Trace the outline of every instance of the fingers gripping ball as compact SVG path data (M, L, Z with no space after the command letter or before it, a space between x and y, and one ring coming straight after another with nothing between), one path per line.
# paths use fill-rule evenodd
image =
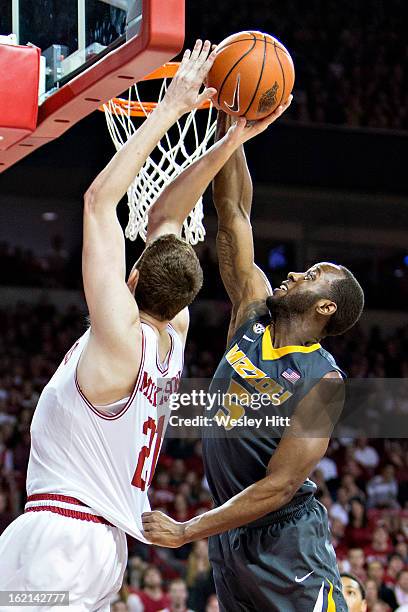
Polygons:
M249 120L259 120L269 115L282 104L286 102L293 89L295 77L293 61L287 49L277 39L270 35L255 31L246 31L230 36L218 45L216 58L208 76L207 86L217 89L217 94L213 100L216 106L228 114L235 116L244 116Z

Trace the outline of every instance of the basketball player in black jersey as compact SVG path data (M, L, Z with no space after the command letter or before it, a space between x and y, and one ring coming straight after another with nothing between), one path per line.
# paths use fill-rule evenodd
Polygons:
M278 289L272 290L265 275L255 264L250 214L252 198L252 186L242 143L263 129L259 126L230 126L230 119L220 113L218 124L218 143L191 170L197 189L209 181L215 165L213 157L225 154L227 161L214 180L213 191L218 217L217 251L222 278L232 303L232 313L226 351L216 371L209 391L235 392L240 399L216 406L210 415L225 427L225 435L207 433L203 440L203 454L206 474L215 505L214 509L184 523L178 523L160 512L145 513L144 531L151 542L164 546L174 547L209 536L209 550L221 610L225 612L347 612L335 556L330 540L326 509L315 499L316 485L308 478L326 451L333 425L342 407L344 391L342 373L332 357L319 344L325 336L342 334L356 323L363 309L364 297L361 287L350 271L341 266L326 262L315 264L304 273L291 273ZM244 417L254 415L262 421L264 429L246 428L234 436L234 429ZM272 401L252 412L250 399L261 394L271 397ZM282 422L271 423L273 417L289 417L289 426L282 428ZM275 118L286 109L281 107Z

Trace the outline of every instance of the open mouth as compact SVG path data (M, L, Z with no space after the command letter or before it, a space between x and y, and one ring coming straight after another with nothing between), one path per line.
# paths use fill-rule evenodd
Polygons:
M277 291L281 291L288 292L288 286L284 283L281 284L281 285L274 290L274 292Z

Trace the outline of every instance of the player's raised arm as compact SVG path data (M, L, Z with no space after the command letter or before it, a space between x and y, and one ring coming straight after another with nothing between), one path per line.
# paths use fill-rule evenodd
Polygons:
M249 317L260 307L265 309L265 299L272 291L266 276L254 262L254 246L250 215L252 203L252 183L244 152L243 143L263 131L281 115L290 105L292 97L267 118L245 127L241 135L242 143L213 180L213 196L218 218L217 251L221 276L225 287L233 305L228 340L244 319ZM218 117L217 139L222 138L232 123L232 118L221 112Z
M125 254L125 240L116 213L117 205L148 156L162 137L180 116L198 106L215 91L206 89L200 94L200 89L214 58L210 43L198 41L192 52L186 50L182 63L163 100L93 182L84 197L84 226L82 263L84 288L91 321L91 336L77 372L83 386L89 378L88 368L85 376L83 369L84 361L92 368L96 358L101 359L105 356L112 362L112 356L119 358L114 361L125 379L131 377L126 368L137 369L141 351L141 342L138 307L134 298L126 283Z
M287 429L269 463L267 476L233 497L221 506L183 523L179 523L160 512L145 513L142 518L146 537L154 544L171 547L178 547L188 542L207 537L248 524L280 508L290 502L300 486L311 473L326 451L332 431L342 409L344 401L344 385L341 375L337 372L330 372L312 389L298 405L290 425Z
M161 235L175 233L178 237L181 233L183 222L194 207L197 201L210 183L228 160L241 145L243 141L251 137L260 131L261 124L255 128L244 128L245 120L235 124L229 123L212 147L199 159L192 164L174 180L166 188L150 210L147 231L147 244ZM183 311L177 317L173 324L182 336L185 336L187 317L187 312ZM244 199L250 203L251 193ZM240 185L234 187L238 196ZM272 120L268 119L267 124ZM252 191L249 186L248 191Z

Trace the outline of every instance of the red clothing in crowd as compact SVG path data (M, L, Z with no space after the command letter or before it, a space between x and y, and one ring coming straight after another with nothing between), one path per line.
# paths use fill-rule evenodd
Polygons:
M345 532L345 541L347 542L347 546L351 548L364 548L370 545L372 536L372 529L369 527L354 527L347 525Z
M141 590L131 589L131 592L139 597L144 607L144 612L158 612L170 606L170 600L168 595L164 593L160 599L155 600L150 597L145 591Z
M379 561L385 568L387 565L389 556L394 550L392 545L388 544L386 549L381 551L374 549L371 545L364 548L364 552L367 564L373 561Z

